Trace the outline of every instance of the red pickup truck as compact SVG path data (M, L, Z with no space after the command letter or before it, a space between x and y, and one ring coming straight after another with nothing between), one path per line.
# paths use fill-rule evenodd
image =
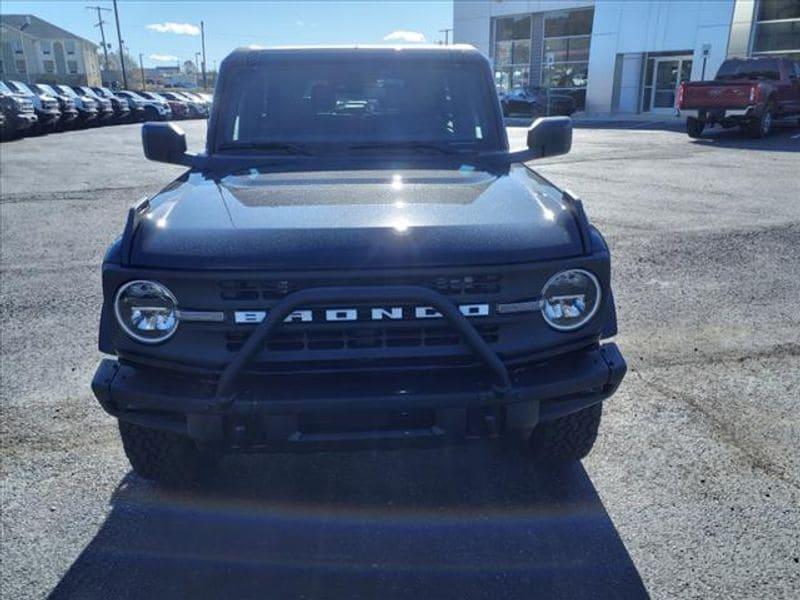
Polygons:
M782 58L738 58L727 60L721 65L714 81L685 82L680 85L676 100L676 114L687 116L687 134L693 138L699 138L707 126L719 125L725 128L739 126L753 137L764 137L770 133L775 119L800 118L800 63Z

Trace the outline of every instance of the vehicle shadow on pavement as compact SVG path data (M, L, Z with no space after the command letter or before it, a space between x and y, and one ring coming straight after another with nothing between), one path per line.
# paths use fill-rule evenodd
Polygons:
M737 129L711 129L704 132L701 138L688 141L697 146L705 146L719 148L779 152L789 152L800 153L800 127L784 123L776 123L772 132L765 138L751 138L748 134Z
M51 594L51 598L416 598L647 598L647 594L626 549L583 467L577 463L557 472L535 467L515 452L484 446L420 451L243 456L226 459L217 475L194 491L166 491L129 473L111 497L111 510L106 521Z

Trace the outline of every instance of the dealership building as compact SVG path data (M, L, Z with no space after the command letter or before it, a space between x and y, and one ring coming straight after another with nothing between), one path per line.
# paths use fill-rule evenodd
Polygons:
M454 0L454 38L456 42L471 44L491 58L498 89L509 90L518 87L545 87L553 93L572 95L586 113L599 115L618 114L671 113L680 81L711 79L725 58L751 56L784 56L800 60L800 0Z

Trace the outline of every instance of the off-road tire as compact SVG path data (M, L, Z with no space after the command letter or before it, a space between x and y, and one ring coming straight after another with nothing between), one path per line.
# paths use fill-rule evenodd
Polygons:
M705 122L699 119L692 117L688 117L686 123L686 128L688 136L693 139L698 139L701 137L705 127Z
M119 430L126 455L134 471L141 477L169 486L188 486L198 481L202 476L212 470L216 462L216 457L209 452L201 451L193 441L186 437L173 433L157 430L126 422L119 421Z
M602 402L575 413L550 421L543 422L537 425L532 434L529 441L530 448L537 460L547 463L565 463L580 460L589 454L596 440L602 414Z
M756 139L767 137L773 129L774 121L774 106L771 100L765 108L760 118L753 120L749 125L749 136Z

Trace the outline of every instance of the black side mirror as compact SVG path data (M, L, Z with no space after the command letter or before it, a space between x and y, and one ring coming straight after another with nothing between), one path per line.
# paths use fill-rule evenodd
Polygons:
M572 141L572 120L568 117L561 116L555 117L537 118L530 127L527 134L527 145L534 158L540 158L563 155L570 152Z
M187 154L187 146L185 132L172 123L145 123L142 127L142 140L145 157L150 160L180 165L191 166L194 156Z

